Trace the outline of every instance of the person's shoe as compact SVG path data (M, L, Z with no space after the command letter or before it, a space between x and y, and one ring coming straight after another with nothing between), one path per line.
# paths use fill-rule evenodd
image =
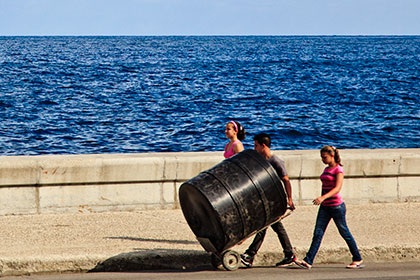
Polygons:
M240 255L242 264L244 264L246 268L251 268L253 263L254 257L249 255L250 254L245 253Z
M297 259L294 253L293 255L286 257L281 261L276 264L276 267L286 267L292 265Z
M307 269L311 269L312 267L312 265L308 264L306 261L302 260L295 260L297 261L293 262L301 268Z
M353 261L353 262L345 267L348 269L360 269L364 267L363 261Z

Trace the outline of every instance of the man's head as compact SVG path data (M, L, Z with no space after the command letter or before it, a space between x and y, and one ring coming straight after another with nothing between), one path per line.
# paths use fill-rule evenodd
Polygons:
M256 135L255 135L253 139L254 141L254 150L263 155L270 151L271 141L271 139L269 135L265 133L261 133Z

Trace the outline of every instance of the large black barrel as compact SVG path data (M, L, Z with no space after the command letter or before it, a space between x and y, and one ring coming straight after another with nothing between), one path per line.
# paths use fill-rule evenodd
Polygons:
M246 150L221 162L212 168L183 183L180 188L179 193L180 204L185 218L191 229L206 251L220 253L274 222L285 213L287 206L286 194L282 183L275 170L267 160L253 150Z

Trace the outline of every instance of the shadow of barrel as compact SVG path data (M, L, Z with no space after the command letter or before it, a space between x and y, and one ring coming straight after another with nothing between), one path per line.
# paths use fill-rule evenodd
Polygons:
M211 265L211 259L210 254L200 251L188 250L157 249L159 250L149 250L136 252L122 253L107 259L99 263L92 269L88 272L135 272L147 270L158 270L181 271L214 270Z

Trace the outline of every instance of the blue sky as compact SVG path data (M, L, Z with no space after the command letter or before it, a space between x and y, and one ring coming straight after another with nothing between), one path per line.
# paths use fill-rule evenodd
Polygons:
M0 0L0 35L420 35L420 0L241 0L84 0Z

